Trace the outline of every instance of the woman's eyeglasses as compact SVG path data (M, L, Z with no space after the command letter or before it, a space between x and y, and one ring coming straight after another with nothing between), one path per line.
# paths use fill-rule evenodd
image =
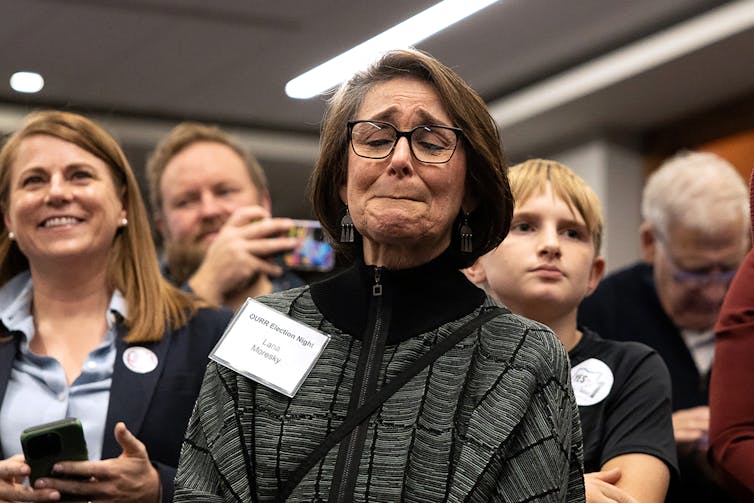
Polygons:
M359 120L348 122L348 129L350 144L355 154L361 157L372 159L384 159L392 153L401 137L406 137L413 156L422 163L435 164L447 163L452 157L457 147L459 138L462 133L461 129L452 127L432 125L424 125L418 126L408 131L400 131L390 123L377 121Z

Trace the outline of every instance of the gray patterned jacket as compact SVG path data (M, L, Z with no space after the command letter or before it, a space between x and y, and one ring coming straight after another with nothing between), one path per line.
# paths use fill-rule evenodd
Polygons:
M559 341L547 327L516 315L504 314L491 319L407 383L364 423L325 456L294 489L288 501L473 501L520 502L529 501L584 502L581 431L570 384L569 360ZM411 364L432 345L495 303L456 271L430 269L407 277L393 271L380 271L361 265L321 284L299 288L256 299L333 337L293 400L213 362L208 366L200 396L188 427L176 479L176 502L231 502L274 501L292 470L358 405L353 388L371 393ZM374 299L369 281L383 282L382 299ZM365 366L374 368L372 383L366 374ZM342 492L339 498L330 499L330 490Z

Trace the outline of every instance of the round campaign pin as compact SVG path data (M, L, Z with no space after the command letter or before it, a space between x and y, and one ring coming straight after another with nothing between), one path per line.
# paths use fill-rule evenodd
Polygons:
M594 358L590 358L571 368L571 373L572 385L577 405L582 406L589 406L600 402L606 398L610 392L614 381L614 377L610 368L601 360Z
M144 347L138 346L126 348L123 354L123 361L127 368L136 373L145 374L154 370L158 364L158 359L156 354L152 351Z

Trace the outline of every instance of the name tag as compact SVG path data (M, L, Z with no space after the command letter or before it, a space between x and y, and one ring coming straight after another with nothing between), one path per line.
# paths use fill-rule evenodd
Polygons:
M329 335L320 332L252 299L247 299L231 321L221 339L210 354L211 359L257 382L292 398L296 393L320 356L330 339Z

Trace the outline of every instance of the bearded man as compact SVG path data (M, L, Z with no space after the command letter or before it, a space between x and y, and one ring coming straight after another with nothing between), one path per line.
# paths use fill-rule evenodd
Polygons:
M284 237L292 226L291 219L270 217L271 203L265 175L258 161L234 139L218 128L196 123L182 123L175 127L157 146L146 164L154 222L164 244L164 272L171 281L188 289L212 303L236 309L248 298L301 285L303 281L276 261L274 257L297 246L297 238Z

